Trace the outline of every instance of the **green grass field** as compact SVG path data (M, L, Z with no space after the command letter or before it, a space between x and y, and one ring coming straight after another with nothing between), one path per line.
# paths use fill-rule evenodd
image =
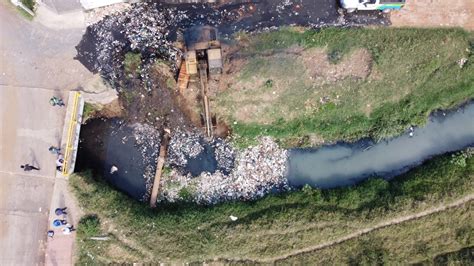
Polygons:
M347 241L329 248L295 256L281 262L281 264L344 265L405 265L418 263L426 265L438 264L447 265L469 265L473 258L472 253L474 242L474 229L473 224L466 221L474 221L474 202L464 206L403 223L372 232L356 239ZM471 247L471 255L456 256L456 253L467 253L461 249Z
M310 30L304 31L288 28L279 31L244 37L247 47L236 54L238 59L226 91L218 95L213 103L213 110L231 125L237 143L241 146L252 144L257 136L269 135L279 139L284 147L318 145L321 141L352 140L367 136L378 139L398 134L411 125L423 125L429 113L438 108L452 108L474 97L474 57L472 52L474 48L474 35L460 29L405 29L401 28L353 29L326 28L319 31ZM468 62L462 69L456 62L462 58L468 58ZM367 53L365 57L356 56L361 53Z
M448 203L474 192L474 157L467 158L460 153L436 158L421 166L389 182L379 179L372 179L352 187L324 190L306 187L301 190L266 197L254 202L232 202L210 207L187 204L163 205L152 211L145 203L136 202L89 173L71 176L70 185L86 214L97 214L101 226L98 230L96 219L91 219L81 222L78 229L78 263L82 265L118 262L188 262L208 260L215 258L237 258L264 259L336 239L356 231L396 217L419 212L443 203ZM470 237L462 244L446 245L442 243L459 243L450 238L446 240L440 236L452 235L453 228L441 228L436 233L417 236L406 240L408 245L416 245L429 248L427 255L450 252L473 244L474 239ZM398 255L393 259L404 258L409 254L406 247L399 245L400 238L391 238L377 235L374 241L384 241L383 249ZM353 255L365 260L362 243L358 240L350 246L339 248L352 250L346 254L333 254L327 258L335 262L341 262ZM472 235L471 220L466 218L466 213L454 211L448 215L458 228L465 227L467 235ZM397 229L400 237L413 235L414 229L409 226ZM96 234L110 236L110 241L94 241L87 238ZM426 224L423 230L432 231L438 220ZM238 220L234 223L229 219L230 215L238 216ZM320 251L332 253L332 249ZM301 260L313 258L302 256ZM416 259L425 258L417 255ZM471 210L467 215L473 215Z

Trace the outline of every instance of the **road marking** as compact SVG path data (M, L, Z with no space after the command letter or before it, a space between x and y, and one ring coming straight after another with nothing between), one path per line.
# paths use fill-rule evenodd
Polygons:
M0 215L5 216L9 215L10 216L17 216L21 217L36 216L48 216L48 214L46 212L42 213L32 211L18 210L4 210L0 209Z
M35 174L18 172L2 171L0 171L0 173L8 174L18 176L33 177L37 177L47 179L54 180L57 178L53 176L48 176Z

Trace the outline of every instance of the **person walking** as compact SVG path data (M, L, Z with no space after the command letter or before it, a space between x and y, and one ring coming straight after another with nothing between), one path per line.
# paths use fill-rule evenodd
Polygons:
M59 98L55 96L54 95L51 99L50 97L50 101L49 101L52 106L56 106L57 105L61 107L65 105L62 99Z
M63 234L68 235L72 233L72 232L76 230L73 225L67 224L62 230Z
M67 207L63 207L65 208L56 208L55 210L55 214L59 216L62 215L66 215L67 213L66 211Z
M25 171L38 170L36 171L40 170L40 168L32 166L28 164L23 165L19 166Z
M50 146L48 150L53 154L59 155L60 153L60 148L54 146Z

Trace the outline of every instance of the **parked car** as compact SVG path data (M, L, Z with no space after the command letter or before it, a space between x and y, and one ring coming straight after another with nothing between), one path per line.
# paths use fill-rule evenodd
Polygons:
M357 10L379 10L386 13L390 12L392 10L400 10L405 4L406 0L340 0L340 5L341 3L342 8L346 9L348 13L353 12Z

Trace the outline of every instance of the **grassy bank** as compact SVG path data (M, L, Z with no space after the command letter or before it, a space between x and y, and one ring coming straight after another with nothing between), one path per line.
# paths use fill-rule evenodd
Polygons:
M357 239L347 241L329 248L292 257L277 264L294 264L341 265L381 265L410 264L419 263L423 265L467 265L472 261L472 246L474 242L474 229L469 221L474 220L474 202L464 206L449 210L411 221L372 232ZM468 250L471 250L470 256Z
M463 196L474 192L474 157L467 158L462 155L447 155L433 160L389 182L379 179L372 179L353 187L326 190L312 189L307 187L302 190L276 195L269 196L254 202L233 202L210 207L206 207L189 204L161 206L155 210L151 210L144 204L135 202L88 173L72 176L69 182L86 213L97 214L101 222L100 235L109 235L110 241L92 241L83 236L78 238L79 254L80 263L136 262L181 261L192 261L207 260L217 257L266 258L336 239L356 231L396 217L421 211L444 202L450 202ZM451 219L462 225L470 224L463 216L455 213L450 215ZM422 240L436 246L441 240L425 234ZM230 215L238 216L238 220L234 223L229 219ZM472 237L462 246L472 245ZM436 249L439 253L453 251ZM86 230L98 234L96 229ZM422 241L415 238L415 242Z
M420 125L424 124L429 113L436 109L453 107L473 97L474 93L474 58L472 54L474 35L459 29L345 29L329 28L318 31L300 31L289 29L242 38L247 47L240 51L227 64L231 65L227 90L216 97L214 110L231 125L237 141L242 147L247 145L260 135L276 136L285 146L314 145L321 141L352 140L367 136L377 139L398 134L413 124ZM468 57L468 62L461 68L456 61Z

